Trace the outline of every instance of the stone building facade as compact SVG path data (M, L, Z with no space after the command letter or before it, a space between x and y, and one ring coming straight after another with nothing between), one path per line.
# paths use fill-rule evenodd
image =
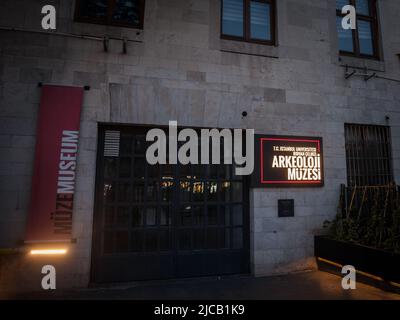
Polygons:
M254 128L256 133L276 135L315 136L323 138L325 184L320 188L249 188L250 251L250 273L256 276L284 273L313 268L313 236L321 231L324 220L332 220L336 214L341 184L346 184L345 123L390 126L394 181L400 181L400 83L382 78L400 79L400 3L396 0L378 0L380 60L366 59L339 55L336 25L335 0L276 0L276 46L222 39L220 35L220 0L145 0L144 29L100 25L74 21L75 1L54 0L44 1L5 0L1 2L0 19L0 209L0 248L17 248L24 239L32 178L37 119L41 91L38 82L68 85L90 86L90 91L85 91L82 109L73 222L73 236L76 240L65 257L51 258L49 262L57 264L58 287L86 287L90 280L98 127L99 123L167 125L169 120L177 120L179 125L190 127ZM42 261L22 257L2 266L2 283L14 289L33 290L39 287ZM57 30L44 31L41 27L41 6L52 3L57 10ZM277 218L277 200L282 198L295 199L295 217ZM382 77L365 81L361 76L345 79L346 65L352 70L365 67ZM107 53L104 49L103 36L109 36ZM123 54L123 38L128 40Z

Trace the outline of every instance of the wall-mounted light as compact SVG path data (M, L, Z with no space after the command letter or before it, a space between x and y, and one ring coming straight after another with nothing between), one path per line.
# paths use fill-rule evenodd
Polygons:
M32 249L30 252L31 255L62 255L67 253L67 249Z

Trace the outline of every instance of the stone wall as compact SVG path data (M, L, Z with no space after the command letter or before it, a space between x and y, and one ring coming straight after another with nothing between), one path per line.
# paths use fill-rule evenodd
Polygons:
M359 78L344 79L344 65L367 66L376 70L382 76L400 79L400 21L400 3L396 0L379 1L383 61L344 58L339 62L336 33L334 0L277 0L277 47L224 40L219 39L219 0L146 0L144 31L73 22L74 1L3 0L0 15L0 25L40 32L41 8L44 4L54 4L57 9L57 33L98 36L126 37L132 41L128 42L127 54L122 54L122 41L110 39L109 52L103 52L103 42L56 34L40 34L24 31L0 31L0 247L15 247L23 238L31 185L37 116L40 94L37 82L73 85L90 85L84 96L77 177L73 232L76 239L58 279L59 287L87 286L89 280L97 134L97 122L109 122L135 124L167 124L169 120L177 120L179 125L230 128L254 128L257 133L314 136L323 136L326 185L322 188L270 189L251 189L251 249L252 273L262 275L300 270L311 266L313 251L313 234L320 232L323 221L335 216L341 182L346 184L346 167L344 143L344 123L391 125L395 181L400 182L400 88L398 83L377 79L366 82ZM38 288L37 277L29 277L30 272L40 274L39 263L25 263L20 279L22 288ZM277 218L277 201L280 197L295 199L295 218ZM242 118L242 111L248 111L248 117Z

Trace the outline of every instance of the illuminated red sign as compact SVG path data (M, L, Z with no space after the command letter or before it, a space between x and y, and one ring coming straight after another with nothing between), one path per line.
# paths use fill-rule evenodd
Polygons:
M28 217L25 242L30 243L64 242L72 240L72 222L73 204L75 189L75 174L78 146L81 108L83 96L83 88L77 87L50 85L43 85L42 90L36 140L34 171L32 185L31 199Z
M276 136L257 136L255 145L256 161L259 161L255 168L255 172L253 176L253 186L258 187L286 187L305 186L309 187L314 186L318 187L323 186L324 181L323 172L322 138L298 137Z

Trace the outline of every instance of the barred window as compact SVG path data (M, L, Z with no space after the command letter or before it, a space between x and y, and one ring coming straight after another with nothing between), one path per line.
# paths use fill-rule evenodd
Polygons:
M349 124L345 124L345 146L346 150L347 180L349 186L371 186L386 185L393 182L392 158L391 147L390 127L384 126Z

